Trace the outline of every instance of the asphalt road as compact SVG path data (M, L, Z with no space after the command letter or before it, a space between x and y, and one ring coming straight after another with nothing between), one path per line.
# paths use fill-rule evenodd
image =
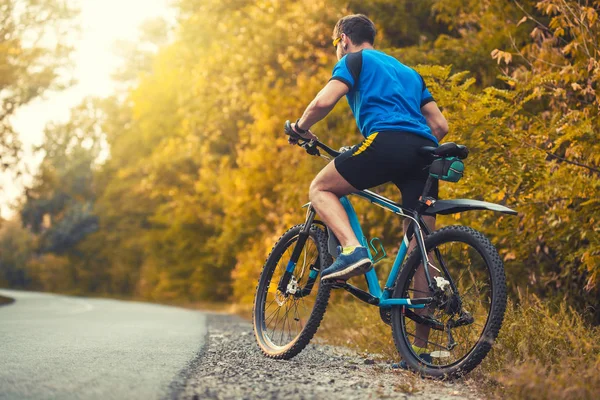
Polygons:
M204 345L207 330L205 314L199 312L172 307L103 299L88 299L30 292L0 290L0 294L16 299L14 303L0 307L0 399L146 399L179 397L188 378L187 374Z

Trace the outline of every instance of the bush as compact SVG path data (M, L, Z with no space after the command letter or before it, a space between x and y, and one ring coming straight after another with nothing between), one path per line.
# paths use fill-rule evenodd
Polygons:
M561 302L557 308L542 302L539 298L531 296L515 307L509 307L499 338L493 350L482 365L482 372L499 385L498 391L511 398L544 399L594 399L600 397L600 328L588 326L580 314Z

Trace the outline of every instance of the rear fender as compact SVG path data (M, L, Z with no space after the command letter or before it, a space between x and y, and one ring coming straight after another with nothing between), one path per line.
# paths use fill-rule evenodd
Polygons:
M429 207L423 212L423 215L445 215L474 210L488 210L517 216L518 212L507 207L497 204L483 201L467 199L454 199L450 200L439 200Z

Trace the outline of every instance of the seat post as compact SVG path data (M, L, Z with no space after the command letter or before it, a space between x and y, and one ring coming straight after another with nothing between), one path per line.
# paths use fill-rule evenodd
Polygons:
M426 181L422 195L420 199L420 200L425 201L429 194L429 192L433 183L433 179L437 179L429 175Z
M434 203L436 199L428 196L434 179L438 179L429 175L425 184L424 189L420 198L419 199L420 206L418 211L421 213L428 207L432 204L432 200Z

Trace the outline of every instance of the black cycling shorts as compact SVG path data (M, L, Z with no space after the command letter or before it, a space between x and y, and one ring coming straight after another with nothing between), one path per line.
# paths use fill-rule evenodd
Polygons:
M407 208L415 210L419 204L418 200L422 194L429 171L427 160L418 154L418 148L425 146L437 146L433 141L413 133L392 131L386 131L372 134L359 145L335 158L334 162L337 170L352 186L359 190L371 188L392 181L399 189L402 195L402 205ZM438 198L438 182L436 178L428 195Z

